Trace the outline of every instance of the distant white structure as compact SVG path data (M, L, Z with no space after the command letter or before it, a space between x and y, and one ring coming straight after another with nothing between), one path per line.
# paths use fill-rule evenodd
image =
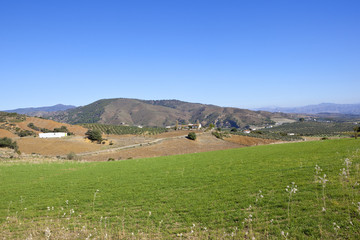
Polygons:
M191 124L179 125L177 121L175 128L177 130L184 130L182 129L189 130L197 130L201 129L202 125L199 122L198 120L196 124Z
M39 138L59 138L67 136L67 133L63 132L51 132L49 133L39 133Z

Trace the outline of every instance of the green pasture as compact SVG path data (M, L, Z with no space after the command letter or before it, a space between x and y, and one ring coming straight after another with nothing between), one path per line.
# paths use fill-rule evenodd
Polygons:
M67 162L36 164L28 163L0 163L0 180L1 184L0 205L0 238L14 238L24 239L30 235L36 239L57 239L66 237L72 239L175 239L274 239L333 238L356 239L360 234L360 176L359 172L360 154L360 140L342 139L311 142L306 142L261 146L203 153L144 159L138 159L110 162ZM315 169L316 164L323 170L316 174ZM320 182L319 176L324 179L329 181ZM347 157L347 166L344 162Z

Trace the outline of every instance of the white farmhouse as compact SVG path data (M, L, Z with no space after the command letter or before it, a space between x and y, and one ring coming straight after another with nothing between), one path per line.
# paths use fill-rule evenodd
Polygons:
M67 136L67 133L63 132L52 132L48 133L39 133L39 137L42 138L59 138Z

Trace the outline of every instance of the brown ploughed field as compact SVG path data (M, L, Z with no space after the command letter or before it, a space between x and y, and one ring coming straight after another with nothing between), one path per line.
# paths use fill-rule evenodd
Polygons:
M252 139L247 141L247 137L238 136L244 139L241 142L239 137L235 139L239 142L235 142L227 141L215 138L211 133L204 133L202 134L198 134L197 138L195 141L187 139L184 135L181 139L180 136L185 134L176 134L171 136L179 136L179 138L171 138L165 139L159 142L152 145L148 145L144 146L120 150L115 152L101 153L87 156L83 156L82 159L92 161L105 161L112 157L115 160L127 159L132 158L142 158L162 156L175 155L191 153L203 152L236 148L247 146L252 143L254 145L263 144L267 143L263 141L257 142ZM263 140L261 139L255 139L258 140ZM181 131L177 132L181 133Z
M101 149L102 145L100 144L92 143L79 136L80 137L69 137L53 139L46 139L30 137L19 138L16 140L19 146L19 150L23 153L30 154L34 153L49 156L65 155L71 152L78 153L96 151Z
M11 138L17 137L16 136L16 135L7 130L3 129L0 129L0 138L6 137Z

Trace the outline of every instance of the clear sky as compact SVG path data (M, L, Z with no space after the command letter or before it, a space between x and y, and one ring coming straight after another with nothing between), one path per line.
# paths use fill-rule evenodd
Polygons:
M24 107L50 106L60 103L80 106L105 98L176 99L185 101L246 108L269 106L298 106L325 102L340 103L360 103L359 91L360 81L360 1L336 0L226 0L222 1L178 0L154 1L60 0L49 1L31 0L0 1L0 110Z

